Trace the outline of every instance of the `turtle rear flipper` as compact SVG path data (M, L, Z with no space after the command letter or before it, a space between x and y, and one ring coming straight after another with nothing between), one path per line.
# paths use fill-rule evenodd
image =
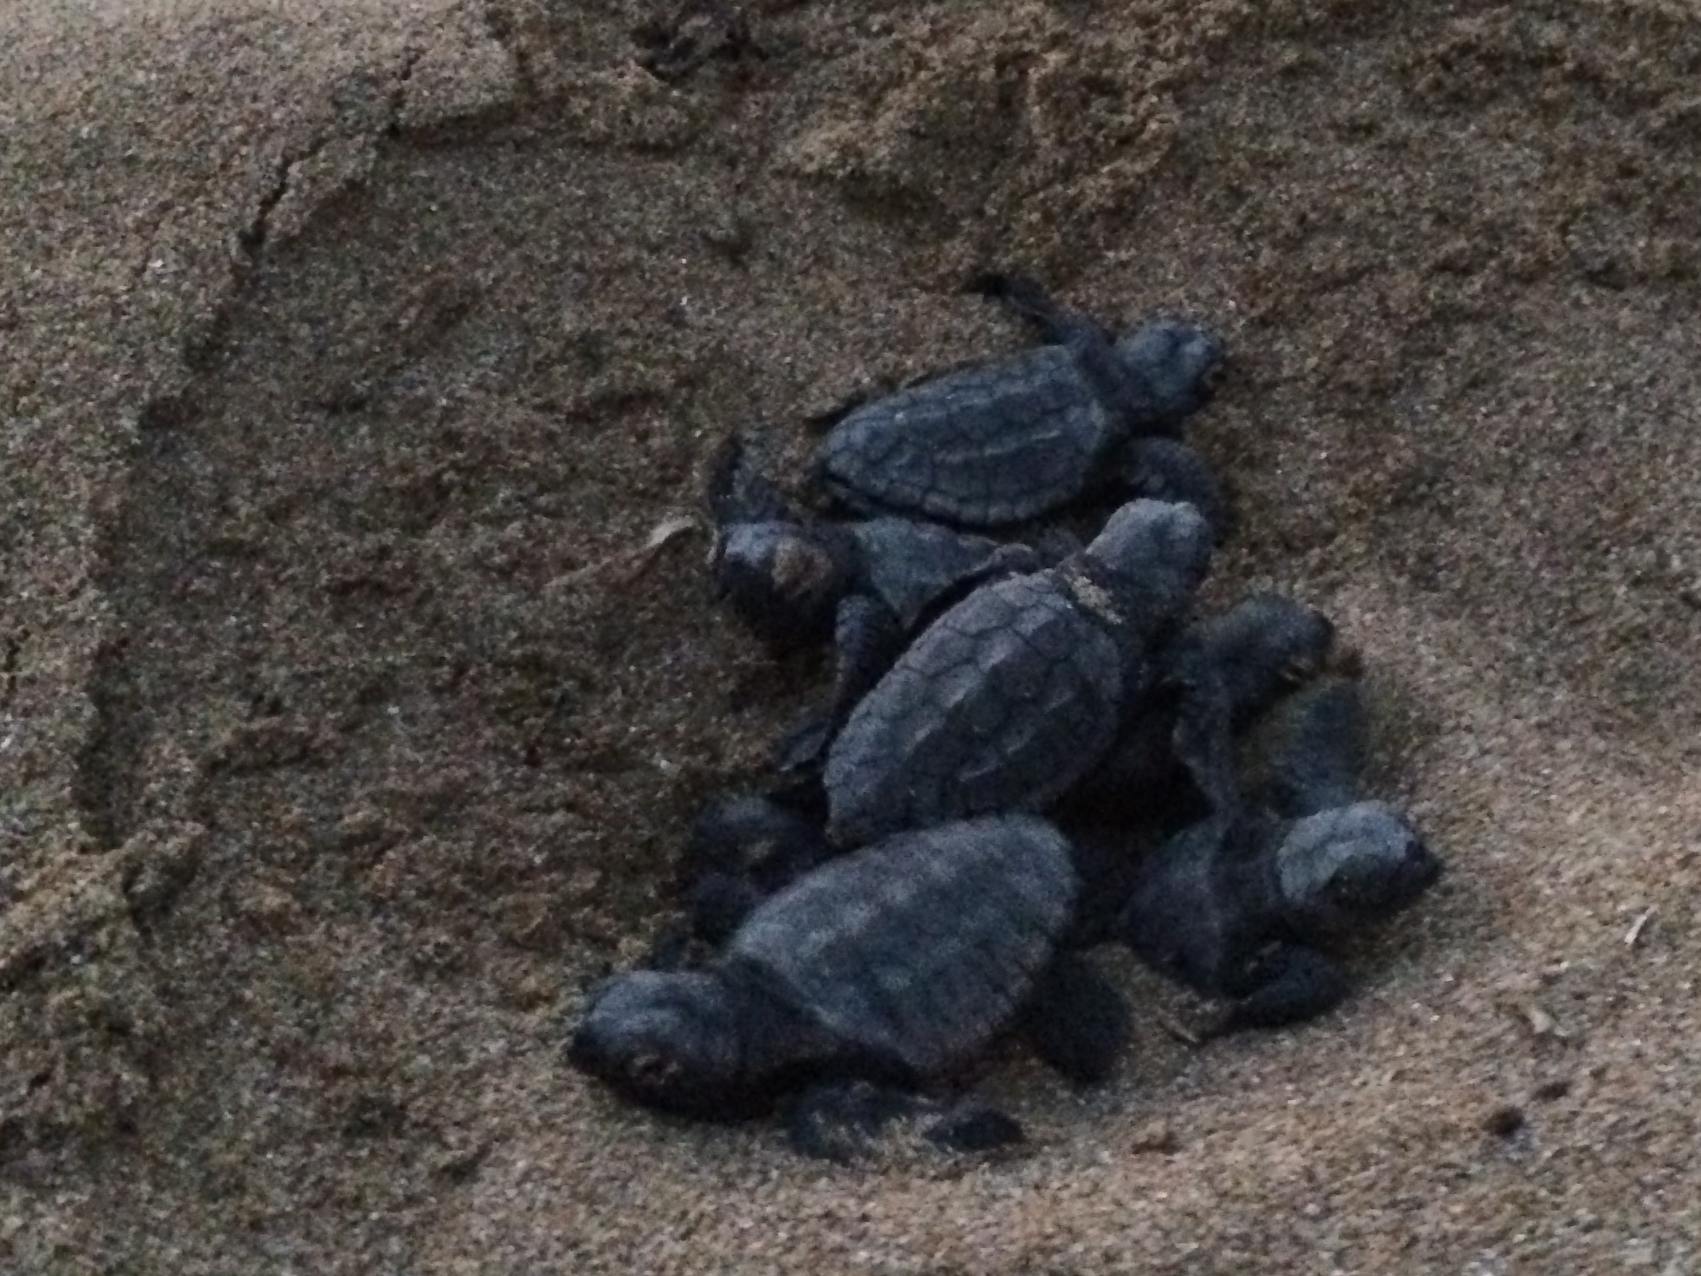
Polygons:
M1036 991L1023 1023L1024 1035L1041 1059L1073 1083L1088 1084L1102 1082L1111 1075L1131 1036L1129 1010L1120 992L1084 958L1073 954L1060 954Z

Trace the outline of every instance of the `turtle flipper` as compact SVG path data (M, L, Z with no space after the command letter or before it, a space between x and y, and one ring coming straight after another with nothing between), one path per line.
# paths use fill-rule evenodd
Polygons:
M738 523L801 522L801 516L785 498L776 485L759 471L751 457L747 441L740 434L732 434L718 447L710 466L704 493L715 523L722 528Z
M1062 306L1036 281L1024 275L993 271L975 275L966 286L965 291L999 302L1035 329L1037 335L1046 344L1068 345L1085 337L1094 337L1109 349L1111 339L1105 329L1090 317Z
M1256 729L1249 744L1257 799L1280 815L1296 819L1356 802L1359 780L1366 759L1368 726L1357 680L1327 676L1283 699Z
M693 931L692 920L688 918L671 921L660 930L644 953L635 964L637 968L665 972L671 972L686 969L691 963Z
M1229 810L1238 799L1238 784L1234 767L1231 700L1223 679L1211 668L1192 671L1180 688L1172 737L1173 753L1212 812Z
M699 878L691 892L689 902L690 923L692 934L708 943L718 945L731 936L763 899L765 893L748 878L720 872L710 872Z
M1081 1085L1102 1082L1110 1076L1130 1037L1130 1015L1125 1000L1115 987L1085 959L1073 954L1061 954L1055 961L1036 992L1023 1024L1024 1035L1041 1059L1071 1081Z
M1203 1035L1216 1037L1248 1028L1275 1028L1315 1018L1338 1006L1346 997L1349 986L1345 974L1337 964L1317 950L1300 944L1280 943L1260 955L1238 982L1226 990L1235 998L1225 1015Z
M756 902L809 872L834 854L824 837L819 821L770 797L747 795L715 800L699 815L688 841L685 860L695 934L718 941L736 928Z
M785 736L776 749L775 764L782 776L795 776L819 771L831 742L858 701L880 680L902 649L904 635L897 617L882 603L859 593L841 599L835 618L836 667L833 687L827 706Z
M1091 316L1063 305L1028 277L989 271L972 278L967 290L1003 304L1038 332L1045 345L1063 345L1099 401L1124 425L1118 440L1138 432L1150 432L1160 395L1140 370L1140 364L1124 358L1109 330Z
M805 1156L845 1164L868 1152L883 1133L898 1122L912 1122L924 1138L947 1151L982 1152L1023 1140L1024 1134L1018 1122L989 1105L970 1099L947 1103L895 1087L860 1080L817 1084L803 1093L790 1105L785 1118L792 1147Z

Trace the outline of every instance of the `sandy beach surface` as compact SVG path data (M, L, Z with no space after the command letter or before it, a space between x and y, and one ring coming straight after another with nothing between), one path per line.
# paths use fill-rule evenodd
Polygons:
M647 0L10 0L0 15L0 1265L18 1273L1640 1272L1701 1272L1701 934L1701 9L1651 0L1476 4L1189 0L745 3L745 31ZM1157 1023L1191 1004L1123 960L1106 961L1143 1013L1119 1079L1078 1093L1011 1050L984 1084L1027 1122L1031 1147L992 1163L897 1155L849 1170L798 1160L773 1126L693 1127L624 1108L562 1065L562 1033L594 978L637 953L664 918L684 828L705 795L745 780L826 672L818 659L774 663L710 603L701 526L645 551L651 529L696 509L699 472L727 429L769 427L797 472L812 439L802 419L851 393L1021 343L1010 322L957 287L975 268L1017 265L1107 320L1180 309L1223 330L1234 365L1193 436L1236 487L1245 529L1216 570L1213 597L1273 584L1326 608L1365 656L1378 724L1377 785L1414 810L1451 872L1422 906L1353 950L1358 991L1342 1010L1299 1030L1189 1048Z

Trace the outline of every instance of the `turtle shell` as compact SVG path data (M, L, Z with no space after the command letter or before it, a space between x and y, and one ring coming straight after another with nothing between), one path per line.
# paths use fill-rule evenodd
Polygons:
M1011 577L980 588L944 613L920 635L853 711L830 749L823 774L829 802L829 834L839 845L859 845L892 832L995 811L1038 811L1073 785L1111 747L1130 677L1143 677L1143 668L1126 669L1127 657L1105 625L1076 605L1055 571Z
M907 628L944 594L985 566L1001 546L996 540L955 531L935 524L899 518L878 517L850 525L850 533L860 548L864 574L871 589L893 612Z
M816 457L817 477L835 496L860 510L911 513L977 528L1006 525L1037 517L1080 496L1098 473L1105 455L1121 438L1117 423L1095 396L1066 347L1045 345L1003 360L944 374L860 407L843 418L825 439Z
M763 984L825 1026L850 1052L895 1061L919 1076L939 1073L967 1060L1012 1023L1049 962L1073 914L1078 887L1067 841L1050 823L1032 816L999 816L898 835L817 870L760 906L730 942L724 962L754 968Z

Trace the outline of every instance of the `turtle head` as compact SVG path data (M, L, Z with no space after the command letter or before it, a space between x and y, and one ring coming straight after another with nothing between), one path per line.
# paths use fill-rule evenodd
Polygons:
M1295 822L1276 852L1279 889L1290 921L1307 934L1347 933L1363 923L1385 918L1408 906L1441 876L1442 864L1402 815L1384 803L1368 801L1324 811Z
M1122 364L1145 385L1151 397L1151 427L1172 426L1207 402L1212 392L1213 373L1223 360L1223 343L1203 327L1176 319L1158 319L1142 325L1122 337L1115 346Z
M695 1112L713 1110L741 1086L742 1049L736 1003L721 979L711 972L663 972L640 970L616 976L599 990L567 1047L571 1065L649 1106L672 1111Z
M1139 598L1142 612L1151 612L1154 619L1168 619L1180 611L1203 580L1210 563L1214 536L1204 516L1193 505L1142 499L1125 504L1114 513L1084 553L1126 584Z
M850 586L850 574L841 552L825 537L797 522L734 523L718 536L711 563L718 594L727 599L742 619L762 637L779 644L804 643L832 632L836 606Z

